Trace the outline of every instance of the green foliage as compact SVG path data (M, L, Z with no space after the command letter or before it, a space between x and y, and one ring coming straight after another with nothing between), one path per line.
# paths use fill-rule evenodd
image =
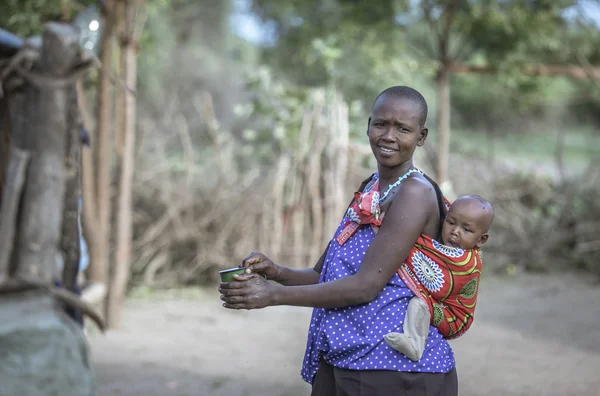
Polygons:
M186 118L193 119L194 128L192 132L196 137L202 135L203 119L199 117L195 99L204 91L210 92L214 100L218 118L228 130L234 120L233 107L240 97L241 77L246 68L255 66L250 62L254 48L249 48L250 44L232 37L228 30L228 17L231 1L201 0L148 0L146 29L138 59L140 102L146 110L156 113L164 112L166 102L178 101L177 112ZM243 64L240 60L248 61Z
M221 49L227 36L227 19L231 9L231 1L227 0L171 0L169 1L161 0L162 3L170 3L169 8L171 9L165 14L170 17L173 28L177 35L177 39L179 43L184 44L196 41L202 37L202 44L216 50Z
M493 134L502 134L507 130L524 132L538 127L543 128L546 123L555 124L559 119L571 119L569 103L580 95L580 91L568 80L560 78L534 78L521 79L518 83L511 79L509 75L490 75L486 74L474 75L462 75L452 76L451 104L454 110L453 117L453 124L458 127L465 126L471 129L481 129Z
M490 1L486 0L470 1L423 0L417 4L421 17L429 27L424 30L420 21L408 30L407 39L419 44L421 59L441 60L446 59L460 63L487 65L496 68L500 73L488 76L461 75L453 77L452 96L454 117L467 121L469 126L481 126L500 125L507 128L511 123L521 123L525 115L530 119L557 118L558 114L565 115L572 110L579 114L572 119L581 119L581 97L588 97L588 104L598 103L598 99L578 88L579 82L571 82L565 90L565 80L558 78L541 78L523 73L523 68L528 65L546 64L555 65L565 64L586 66L596 58L600 47L600 31L597 24L580 16L573 17L571 11L580 3L575 0L547 1ZM571 99L578 106L568 106ZM561 102L565 108L557 107ZM503 123L496 122L504 117Z
M70 21L75 14L90 5L97 4L98 0L37 0L33 1L15 0L0 0L0 26L21 37L27 37L41 33L46 22L53 21Z
M164 97L164 81L161 77L164 70L166 69L172 54L169 49L176 47L176 39L172 28L171 21L168 17L171 3L171 0L151 0L146 3L147 20L145 28L140 40L140 48L143 50L139 53L138 60L138 88L143 94L142 99L145 105L152 105L152 99Z
M242 139L247 145L244 153L264 162L271 160L283 151L288 152L294 152L294 143L297 139L304 111L323 91L311 91L299 88L293 85L274 78L272 71L265 66L247 74L245 88L250 94L247 103L236 107L236 114L246 126L242 133Z
M269 0L252 0L253 9L272 29L274 37L274 44L264 49L264 61L274 66L294 82L306 86L334 85L339 88L351 99L364 98L366 92L371 97L380 91L382 85L392 85L384 82L408 77L399 57L403 50L402 30L397 28L395 17L397 11L407 6L402 2L390 0L375 2L363 2L336 0L285 1ZM381 73L374 72L381 70L383 65L390 65Z
M551 61L552 55L562 50L562 35L568 24L564 14L566 10L575 5L576 0L545 1L547 0L534 1L514 0L512 1L483 1L472 20L472 42L477 49L485 52L490 62L495 63L499 61L531 61L531 58L538 56L544 61Z
M439 64L445 59L461 63L490 65L499 70L499 74L484 78L470 75L456 77L452 90L455 114L466 119L489 110L496 114L504 112L542 117L553 110L544 107L543 103L556 100L557 92L552 89L559 84L521 73L523 66L534 64L578 64L600 60L600 31L595 23L570 12L580 4L578 0L504 0L439 0L364 2L333 0L322 1L278 0L252 0L253 9L271 29L273 41L263 51L263 60L274 67L276 72L302 86L335 85L350 100L367 100L389 85L412 84L415 79L433 78ZM490 98L480 84L483 79L508 100ZM597 104L597 99L588 93L572 92L575 102L585 95Z

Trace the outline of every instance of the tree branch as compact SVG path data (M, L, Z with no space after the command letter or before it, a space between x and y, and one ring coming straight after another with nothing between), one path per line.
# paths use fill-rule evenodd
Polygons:
M600 67L593 67L585 68L573 65L541 65L528 65L521 67L520 72L525 75L543 77L554 77L558 76L567 77L579 80L591 78L600 79ZM471 74L494 74L499 72L498 68L488 65L476 65L460 64L450 64L449 71L454 73Z

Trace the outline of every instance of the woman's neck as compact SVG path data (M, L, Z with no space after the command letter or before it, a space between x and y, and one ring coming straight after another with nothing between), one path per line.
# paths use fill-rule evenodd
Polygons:
M402 176L412 168L413 168L413 161L409 161L392 168L384 167L378 164L378 168L379 182L380 190L382 191L390 185L397 181L398 178Z

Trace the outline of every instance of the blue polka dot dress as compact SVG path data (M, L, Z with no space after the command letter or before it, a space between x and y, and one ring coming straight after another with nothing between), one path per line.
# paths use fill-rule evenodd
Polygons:
M414 295L396 273L372 303L333 309L314 308L308 334L307 346L301 373L304 380L311 384L321 358L335 367L356 370L389 370L409 372L422 372L447 373L455 367L454 354L447 341L440 335L435 327L431 325L423 358L418 362L414 362L388 346L383 337L387 333L393 331L403 331L403 323L409 300ZM331 243L326 257L319 282L327 282L355 274L358 270L368 247L376 235L370 226L363 226L341 247L334 239ZM345 218L336 231L337 236L342 230Z

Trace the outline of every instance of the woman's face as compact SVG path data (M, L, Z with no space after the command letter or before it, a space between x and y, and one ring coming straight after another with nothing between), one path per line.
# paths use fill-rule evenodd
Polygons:
M383 96L378 99L373 107L372 116L369 121L368 133L371 149L379 165L389 168L393 168L411 161L416 147L424 144L427 134L427 129L421 126L421 110L418 105L409 100L392 96Z

